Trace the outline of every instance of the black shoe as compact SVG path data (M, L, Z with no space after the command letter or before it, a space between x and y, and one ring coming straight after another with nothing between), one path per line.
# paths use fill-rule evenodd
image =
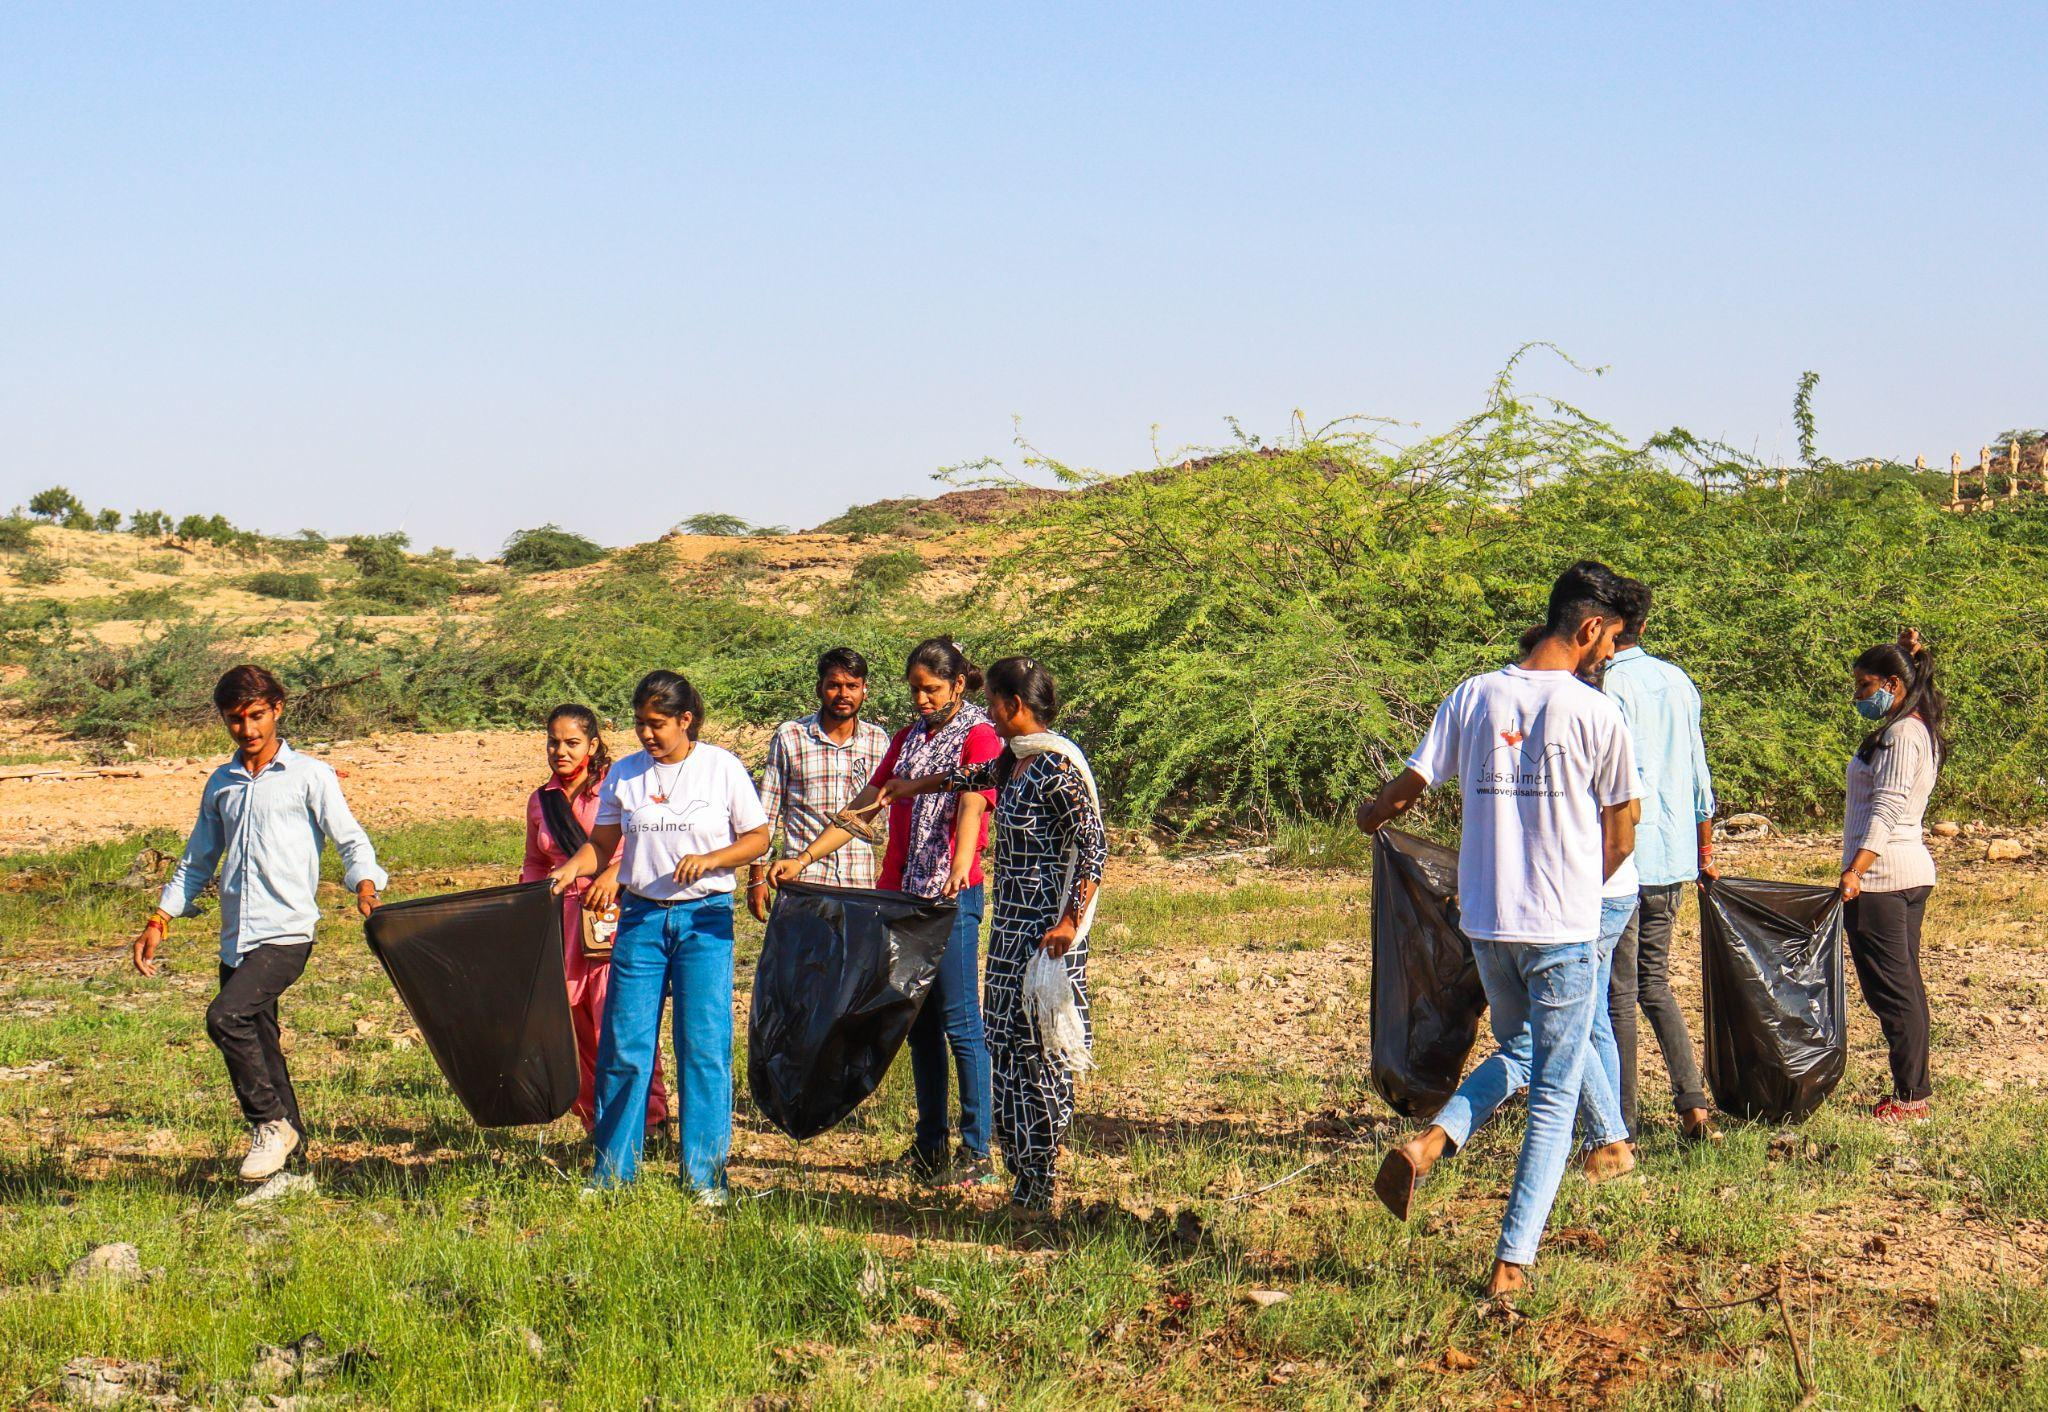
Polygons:
M900 1157L882 1165L881 1174L888 1177L902 1177L929 1185L945 1184L952 1170L952 1164L945 1149L929 1151L913 1145Z

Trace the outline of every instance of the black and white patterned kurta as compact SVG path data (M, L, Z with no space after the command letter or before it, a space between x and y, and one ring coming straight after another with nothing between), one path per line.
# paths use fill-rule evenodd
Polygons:
M1075 882L1101 880L1107 855L1104 827L1079 768L1059 753L1036 754L1019 763L1008 751L996 760L952 772L947 786L958 791L999 787L996 814L997 839L984 1003L987 1040L991 1057L995 1138L1014 1180L1013 1201L1040 1210L1051 1205L1056 1157L1073 1112L1073 1079L1065 1064L1049 1061L1022 998L1025 968L1063 912L1068 851L1078 854ZM1064 957L1083 1021L1092 1027L1086 977L1086 938Z

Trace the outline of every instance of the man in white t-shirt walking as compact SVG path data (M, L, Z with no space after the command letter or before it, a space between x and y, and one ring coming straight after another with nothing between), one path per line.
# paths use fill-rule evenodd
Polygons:
M1633 851L1634 810L1639 785L1629 734L1615 705L1578 677L1612 656L1631 596L1623 579L1599 562L1583 561L1568 568L1552 586L1543 635L1521 663L1465 680L1443 703L1406 768L1357 814L1360 827L1370 833L1402 814L1432 786L1454 777L1460 781L1464 817L1458 872L1461 923L1473 944L1496 1038L1506 1048L1529 1028L1528 1121L1487 1292L1497 1296L1523 1288L1567 1162L1597 997L1603 883ZM1405 1220L1415 1184L1446 1150L1463 1140L1456 1096L1428 1129L1389 1153L1374 1186L1383 1201Z

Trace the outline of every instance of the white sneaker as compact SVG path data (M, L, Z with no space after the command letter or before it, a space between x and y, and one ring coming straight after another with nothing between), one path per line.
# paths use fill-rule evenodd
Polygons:
M251 1147L240 1168L240 1179L251 1182L263 1182L276 1175L299 1144L300 1136L290 1122L285 1120L273 1120L256 1125L253 1131Z
M701 1188L696 1191L695 1200L700 1207L711 1209L722 1209L728 1205L728 1194L723 1188Z

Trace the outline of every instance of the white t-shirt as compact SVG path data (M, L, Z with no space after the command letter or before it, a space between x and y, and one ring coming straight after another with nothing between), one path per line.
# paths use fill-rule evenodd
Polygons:
M1512 666L1464 681L1443 703L1408 765L1432 785L1456 776L1461 783L1465 811L1459 863L1460 924L1470 937L1497 942L1551 944L1592 941L1598 938L1604 868L1600 808L1638 797L1638 775L1626 726L1614 702L1567 671L1528 671Z
M601 789L595 824L622 828L620 883L633 893L655 901L693 900L734 890L735 873L730 869L707 872L696 884L683 888L672 877L682 857L724 849L743 834L768 823L750 774L736 756L719 746L698 742L680 763L659 764L643 749L618 762L607 774Z
M1638 897L1640 892L1640 873L1632 852L1608 879L1601 893L1602 900L1629 899Z
M1633 849L1606 882L1601 893L1602 901L1637 898L1640 892L1640 872ZM1647 798L1648 793L1641 775L1641 757L1634 749L1633 734L1624 715L1624 731L1629 740L1632 754L1637 762L1635 794L1637 798Z

